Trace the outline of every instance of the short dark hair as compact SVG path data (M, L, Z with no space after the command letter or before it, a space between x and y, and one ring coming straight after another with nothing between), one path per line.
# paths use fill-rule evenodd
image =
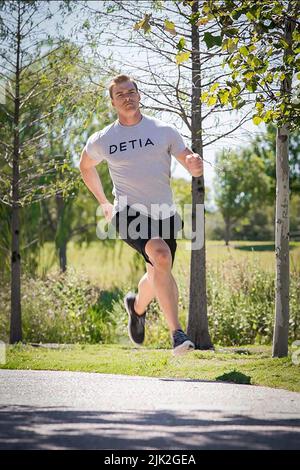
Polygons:
M112 94L112 90L114 86L124 82L130 81L134 86L137 92L138 92L138 88L136 83L133 78L127 75L122 74L115 76L111 81L108 88L111 100L113 98Z

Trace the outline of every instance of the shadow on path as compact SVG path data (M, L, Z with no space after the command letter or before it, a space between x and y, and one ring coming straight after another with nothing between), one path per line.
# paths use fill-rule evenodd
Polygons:
M188 413L169 410L165 411L125 412L119 412L72 410L72 408L48 407L48 408L24 406L0 406L0 449L123 449L135 450L144 449L148 450L165 449L183 450L194 449L300 449L300 419L260 419L227 413L220 410L196 410Z

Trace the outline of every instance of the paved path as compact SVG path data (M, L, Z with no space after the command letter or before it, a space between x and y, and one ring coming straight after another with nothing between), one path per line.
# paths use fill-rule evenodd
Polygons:
M271 388L192 380L135 377L92 373L0 370L0 449L127 449L164 450L213 449L300 449L300 394Z

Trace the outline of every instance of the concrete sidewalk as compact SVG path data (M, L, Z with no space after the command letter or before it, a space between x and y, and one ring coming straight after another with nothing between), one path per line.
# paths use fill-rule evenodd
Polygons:
M226 449L300 449L300 394L271 388L194 380L154 378L72 372L0 370L0 449L98 449L155 450Z

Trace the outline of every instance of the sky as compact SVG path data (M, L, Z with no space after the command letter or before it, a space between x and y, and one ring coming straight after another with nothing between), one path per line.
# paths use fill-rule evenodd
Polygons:
M251 120L243 124L240 129L236 130L231 136L223 138L204 148L203 152L204 164L204 171L205 185L211 188L213 187L213 179L215 175L215 162L216 154L224 150L228 151L246 147L249 145L251 140L255 138L256 135L260 134L265 130L265 126L263 124L258 126L254 125ZM177 164L174 169L173 173L173 177L183 177L189 180L191 179L187 171L179 164ZM237 119L237 113L233 112L231 117L229 112L228 115L228 120L232 119L233 124Z

